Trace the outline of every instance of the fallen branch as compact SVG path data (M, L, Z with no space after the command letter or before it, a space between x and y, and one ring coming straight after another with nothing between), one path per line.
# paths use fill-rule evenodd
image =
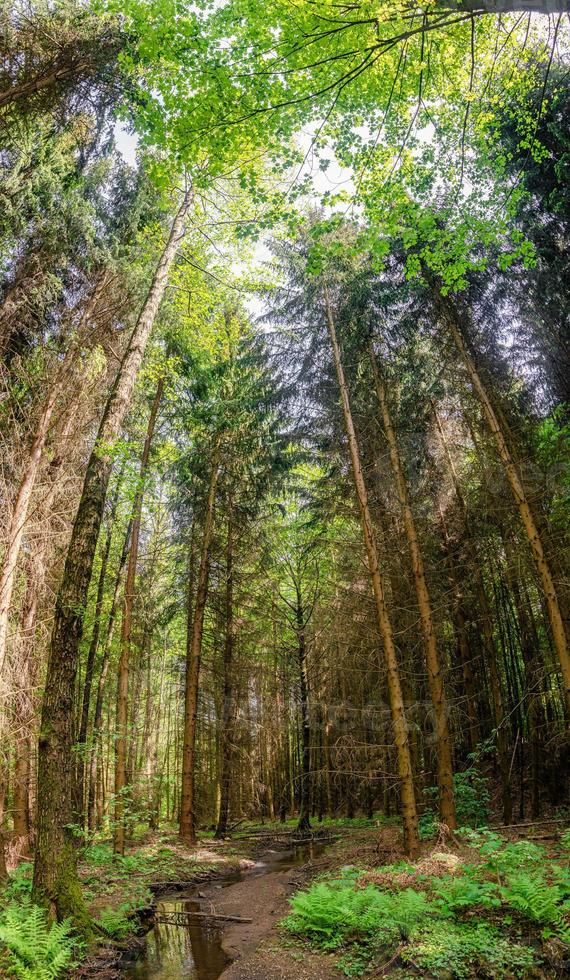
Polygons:
M254 919L245 917L204 911L185 911L187 912L157 913L155 916L155 921L160 924L170 924L182 926L188 926L188 918L206 918L233 922L248 923L252 923Z

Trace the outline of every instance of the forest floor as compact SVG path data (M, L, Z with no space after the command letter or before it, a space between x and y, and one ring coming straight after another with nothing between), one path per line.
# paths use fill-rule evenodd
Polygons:
M125 953L135 954L143 941L134 931L144 932L151 921L153 900L174 888L200 885L199 898L215 914L252 920L222 923L221 946L232 962L222 974L223 980L335 980L344 976L439 977L501 976L556 977L567 975L570 953L568 831L559 823L503 828L500 834L484 830L450 840L426 839L415 863L405 861L396 821L328 821L323 829L334 835L323 850L296 867L272 865L271 861L287 843L291 828L265 825L220 842L205 837L195 851L187 851L171 832L144 836L118 864L105 844L92 846L80 871L93 914L116 940L104 944L96 957L89 957L73 976L106 980L120 976ZM222 888L216 879L240 871L240 878ZM269 862L268 873L259 874L259 861ZM390 903L376 910L377 897Z
M97 947L70 973L74 980L120 980L127 966L143 949L157 900L174 893L195 894L204 909L244 921L220 921L222 949L231 961L222 974L223 980L336 980L344 976L389 976L397 980L421 976L441 978L502 977L556 978L570 974L570 831L562 821L465 832L452 839L435 836L424 841L418 858L410 863L402 852L398 821L355 819L314 823L314 834L329 834L328 840L293 850L297 837L293 824L242 827L232 838L217 842L205 834L193 851L182 845L173 828L139 834L122 857L114 856L109 842L93 843L85 852L79 869L85 898L102 934ZM30 882L31 864L21 864L12 876L10 901L26 895Z

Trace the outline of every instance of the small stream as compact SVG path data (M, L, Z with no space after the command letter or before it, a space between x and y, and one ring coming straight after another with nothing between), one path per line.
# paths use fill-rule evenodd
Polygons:
M203 882L185 890L161 897L156 904L156 914L177 913L184 924L178 925L157 922L146 936L144 948L135 961L128 965L123 974L129 980L217 980L231 961L222 947L223 923L196 916L197 912L208 911L209 903L201 901L198 893L206 886ZM239 881L251 878L251 887L255 888L255 879L260 876L289 870L302 865L319 855L326 848L326 842L310 841L287 850L266 851L255 867L245 872L232 872L215 880L214 888L227 888Z

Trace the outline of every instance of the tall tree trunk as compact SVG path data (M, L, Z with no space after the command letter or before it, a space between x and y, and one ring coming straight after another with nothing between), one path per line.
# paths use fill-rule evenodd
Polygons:
M297 585L296 607L297 654L298 658L300 699L301 707L301 728L302 746L301 769L300 802L300 809L297 829L302 832L310 831L310 774L311 770L310 751L311 738L310 734L309 699L306 656L306 624L300 587Z
M98 761L101 737L104 692L109 663L111 646L119 601L119 597L123 573L128 558L132 521L128 525L116 574L103 653L101 661L91 733L90 745L87 804L87 828L90 833L96 828L96 796Z
M180 822L179 832L181 837L189 843L194 843L196 839L195 788L195 766L198 699L204 618L207 599L210 567L210 551L214 520L215 501L219 469L219 448L216 443L212 454L210 480L205 515L200 564L192 627L188 632L186 669L184 731L182 766Z
M18 647L18 660L13 669L14 676L12 697L17 715L14 719L16 757L15 762L13 793L13 827L15 836L20 838L19 852L22 857L30 856L30 768L32 737L34 726L34 688L37 670L33 654L39 589L43 578L43 568L37 576L35 565L36 558L32 557L28 574L28 581L23 605Z
M72 342L62 362L50 384L49 391L40 411L26 466L22 475L13 508L10 523L6 533L7 543L0 570L0 678L2 678L5 659L8 633L9 612L17 565L33 491L40 468L44 449L55 407L69 381L70 373L78 351L77 343ZM79 329L82 334L91 320L105 283L105 276L102 275L87 302L81 318Z
M125 795L127 791L127 779L126 764L128 733L127 729L129 668L132 618L135 596L135 588L144 486L158 411L164 388L164 379L160 378L151 407L140 465L138 483L133 504L131 536L124 597L121 630L121 650L117 678L115 753L115 803L114 826L114 852L123 855L125 843Z
M545 553L538 526L528 500L518 468L509 448L499 420L463 335L460 318L454 303L448 297L444 297L438 287L431 282L439 312L451 335L465 365L474 391L479 401L488 426L492 435L525 530L536 565L539 580L544 594L553 642L560 665L565 694L566 710L570 715L570 652L563 618L553 576Z
M94 614L94 620L91 638L86 663L79 731L76 744L77 764L74 786L74 806L77 822L84 823L85 769L85 755L87 740L89 714L96 654L98 649L107 567L111 547L113 522L118 498L119 486L118 484L115 499L109 518L109 523L102 552Z
M101 421L97 440L89 461L57 599L43 702L38 757L38 830L33 889L34 900L47 906L51 913L59 918L72 917L80 930L90 934L90 921L83 902L76 871L76 853L69 827L72 820L73 728L72 698L75 687L84 611L113 460L105 452L105 447L116 439L129 406L137 375L168 280L169 271L184 233L184 225L191 203L191 193L187 192L172 224L169 237L154 275L150 289L136 324Z
M452 746L448 720L448 708L444 685L443 674L438 650L430 597L426 579L423 558L409 496L408 488L398 448L396 434L392 423L385 384L378 367L374 346L370 340L369 352L377 395L381 409L384 430L386 437L408 544L411 556L416 595L419 609L430 694L434 715L441 820L451 831L457 827L456 819L453 774Z
M444 452L451 476L455 494L463 516L466 544L469 562L474 571L476 596L480 612L485 656L484 661L489 668L493 721L497 734L497 750L501 783L504 822L509 824L512 812L512 803L510 787L510 771L508 755L508 747L505 728L505 718L500 679L497 664L498 654L493 634L492 618L486 593L484 579L471 526L470 516L441 422L434 402L432 408L441 444Z
M325 286L325 300L327 320L336 371L341 395L341 399L364 538L375 602L378 625L383 644L392 722L397 753L404 840L406 852L411 855L417 852L419 845L418 822L408 731L397 656L385 596L385 589L368 501L366 488L360 462L358 442L353 422L348 391L345 378L328 291Z
M229 816L231 783L232 775L235 715L234 694L234 646L235 620L233 606L234 576L234 547L233 506L231 498L228 505L228 522L226 556L225 636L223 666L224 676L224 685L221 715L221 729L220 733L221 747L220 801L219 814L215 837L220 838L226 834Z

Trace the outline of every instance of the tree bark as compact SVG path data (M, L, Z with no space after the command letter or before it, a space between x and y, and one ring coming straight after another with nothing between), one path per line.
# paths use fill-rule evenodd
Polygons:
M168 275L184 232L184 223L191 204L191 193L187 192L172 224L171 230L105 409L95 446L89 460L56 605L43 703L38 758L38 831L33 890L34 901L47 906L51 914L61 919L71 915L80 931L90 934L90 922L82 899L76 868L76 857L70 826L72 820L73 728L72 700L75 684L84 613L112 463L104 449L117 438L130 403L135 382L157 313L168 282Z
M74 785L74 808L77 822L83 822L85 781L85 752L87 740L90 703L95 663L99 640L101 618L107 567L111 545L113 520L116 507L112 507L107 533L102 553L95 606L93 628L86 663L81 712L79 731L76 744L77 762L77 768Z
M138 481L133 507L131 537L124 596L121 630L121 650L118 668L117 682L115 749L115 802L114 825L114 852L123 855L125 844L125 796L128 786L126 764L128 734L127 727L128 689L132 618L135 596L135 587L144 487L158 411L164 388L164 379L160 378L151 408L141 460Z
M340 393L349 446L352 467L375 602L378 625L383 644L386 667L391 716L397 753L405 852L411 855L417 853L419 845L418 821L407 724L397 656L385 596L385 589L368 501L366 488L360 462L358 442L352 418L349 398L328 291L325 286L325 301L327 321Z
M432 408L440 440L451 475L455 494L463 516L469 562L474 571L476 596L482 625L484 661L489 668L493 722L497 735L497 750L501 787L504 823L510 823L512 811L512 802L510 786L510 770L508 754L508 747L505 729L505 719L500 678L497 665L497 649L493 633L492 619L486 592L483 574L478 558L475 542L472 532L467 504L463 495L455 467L435 404L432 401Z
M212 454L210 479L206 507L200 564L192 627L188 632L186 667L184 731L182 762L181 802L179 834L183 839L192 844L196 842L195 781L196 731L197 723L198 700L204 618L207 599L210 567L210 551L214 519L215 501L219 469L219 448L216 443Z
M119 600L119 595L123 573L128 557L132 522L129 522L115 579L113 594L107 627L107 631L100 668L91 734L91 744L89 758L88 792L87 807L87 828L90 833L96 828L96 795L98 756L101 737L104 692L109 663L110 652Z
M430 598L425 573L423 558L411 505L407 483L398 449L397 440L390 413L385 383L380 373L372 341L369 341L369 352L378 400L381 408L384 430L386 437L408 544L412 561L412 568L420 617L430 694L434 715L434 724L438 770L438 783L440 799L440 815L443 822L451 831L457 828L456 818L453 773L452 744L449 730L447 702Z
M10 605L18 560L33 491L40 468L44 449L55 407L69 380L70 371L74 363L78 348L77 343L72 343L65 356L50 385L48 394L41 408L30 450L28 461L21 478L10 521L6 534L7 544L0 571L0 678L2 678L7 646ZM81 318L80 331L83 332L93 316L105 282L105 277L101 276L87 303Z
M553 577L544 549L537 523L528 500L518 468L509 448L499 420L464 338L458 312L449 297L444 297L438 287L431 281L438 310L452 337L467 370L473 390L478 399L504 468L535 562L539 579L544 594L553 642L560 665L565 695L566 710L570 716L570 652L562 613Z

